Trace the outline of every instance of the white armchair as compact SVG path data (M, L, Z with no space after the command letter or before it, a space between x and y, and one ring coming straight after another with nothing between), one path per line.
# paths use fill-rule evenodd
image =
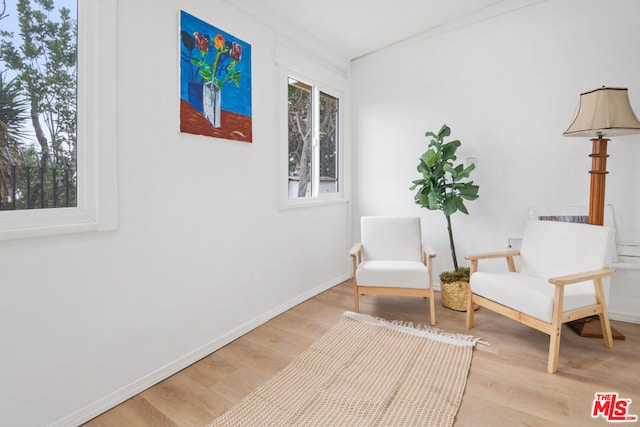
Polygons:
M365 217L361 217L361 242L354 245L350 252L353 261L354 311L359 313L359 295L386 295L409 296L429 298L430 304L430 323L435 326L435 314L434 293L432 279L432 260L436 254L431 248L422 244L420 217Z
M550 335L550 342L547 371L554 374L558 367L559 350L562 324L577 319L599 314L605 346L610 348L613 344L602 280L614 274L614 270L608 267L611 262L612 232L607 227L570 223L546 221L529 221L526 226L520 251L471 255L464 257L471 261L470 291L467 308L475 304L498 313ZM504 273L478 272L478 260L505 257L509 271ZM467 309L466 328L473 327L474 310ZM519 272L516 272L514 257L519 260Z

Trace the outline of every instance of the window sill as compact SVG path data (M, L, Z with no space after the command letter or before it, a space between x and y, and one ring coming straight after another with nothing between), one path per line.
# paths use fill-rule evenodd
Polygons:
M6 240L75 233L93 231L116 229L116 223L101 223L95 218L78 208L57 208L55 209L41 209L25 211L10 211L2 212L2 216L0 220L0 240Z
M320 198L298 199L288 199L281 205L281 210L315 207L331 205L342 204L348 204L348 200L343 198L334 197L330 198Z

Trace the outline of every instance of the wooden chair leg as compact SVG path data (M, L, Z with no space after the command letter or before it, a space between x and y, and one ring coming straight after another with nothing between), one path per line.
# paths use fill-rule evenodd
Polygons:
M557 370L558 364L561 333L562 324L561 319L563 306L564 290L564 286L560 285L556 285L554 297L554 301L552 325L550 336L550 340L548 362L547 371L554 374Z
M548 362L547 371L550 373L554 373L557 371L558 365L560 342L561 334L561 323L554 328L554 329L550 335L550 341Z
M466 328L470 330L473 326L474 316L474 308L473 295L470 280L469 285L467 302L466 319ZM470 273L470 277L477 271L478 267L478 260L474 258L471 262Z
M469 293L467 301L466 322L466 328L470 330L473 326L474 316L474 302L473 302L471 290L469 290Z
M611 328L608 316L608 312L601 279L595 279L594 282L597 301L602 307L602 313L599 315L604 343L607 348L611 348L613 345L613 341Z
M361 260L361 252L356 256L352 256L353 272L352 280L354 292L354 312L359 313L359 292L357 278L357 268Z
M354 312L359 313L359 293L357 284L355 282L355 277L354 280Z
M430 322L432 326L435 326L436 322L435 317L435 309L434 292L433 288L431 288L429 293L430 311Z
M611 328L606 307L607 306L603 306L603 312L599 315L604 343L607 348L613 348L613 340Z

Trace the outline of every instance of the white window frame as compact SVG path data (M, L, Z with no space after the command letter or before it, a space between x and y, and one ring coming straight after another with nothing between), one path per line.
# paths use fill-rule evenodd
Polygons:
M117 228L118 197L117 190L117 40L117 0L78 0L78 67L77 96L77 133L78 137L77 160L77 207L22 210L0 212L0 240L80 232L109 230Z
M284 77L282 108L282 129L284 153L282 157L284 161L282 168L284 178L282 187L282 204L284 208L320 205L345 202L344 179L344 119L345 99L344 92L321 81L287 68L282 73ZM330 193L319 193L319 171L320 149L318 130L314 125L312 137L312 195L309 197L290 199L288 192L289 181L288 166L289 149L288 144L288 95L289 77L312 86L312 98L317 104L320 92L338 98L338 148L337 152L338 158L337 172L338 178L338 191ZM315 104L312 110L314 124L319 122L319 110Z

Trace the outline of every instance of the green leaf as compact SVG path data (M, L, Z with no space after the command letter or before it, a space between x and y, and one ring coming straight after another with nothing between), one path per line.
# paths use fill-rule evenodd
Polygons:
M432 167L438 160L438 156L435 150L431 149L427 150L427 151L423 157L423 159L428 167Z
M227 81L229 82L233 82L238 87L240 87L240 83L239 79L241 74L241 72L237 71L233 72L230 72L227 77Z
M411 191L413 191L419 186L423 186L429 183L427 181L423 179L420 179L418 180L411 181L413 182L413 184L410 188Z
M451 164L447 163L446 162L443 166L444 171L449 173L453 175L455 173L454 169Z
M432 191L430 191L427 197L428 201L428 205L429 209L435 210L438 209L438 198L436 194Z
M475 200L479 198L479 195L476 194L474 195L460 194L461 198L471 201Z
M460 174L463 170L463 165L459 164L461 165L456 166L451 173L452 177L452 179L454 182L455 183L459 181L465 177L460 175Z
M208 81L212 79L212 73L204 69L201 69L198 71L205 81Z
M463 202L463 200L459 198L454 199L456 200L457 209L461 212L468 215L469 213Z
M456 202L457 197L447 197L447 198L444 203L443 207L443 211L445 215L445 216L449 216L455 213L458 209L457 200Z
M458 175L457 173L458 180L463 179L468 177L471 171L475 169L475 165L473 164L472 164L466 168L463 169L463 165L462 164L458 166L459 170Z
M455 155L457 148L461 145L461 141L455 140L447 143L442 146L442 158L445 160L457 160Z
M466 183L458 190L461 197L467 200L474 200L478 198L478 194L479 186Z
M415 196L415 199L416 203L425 208L430 209L437 209L437 207L435 208L431 207L429 203L429 197L423 193L421 192Z
M445 124L443 124L443 125L438 133L438 134L437 138L441 140L445 137L449 136L451 132L450 128Z

